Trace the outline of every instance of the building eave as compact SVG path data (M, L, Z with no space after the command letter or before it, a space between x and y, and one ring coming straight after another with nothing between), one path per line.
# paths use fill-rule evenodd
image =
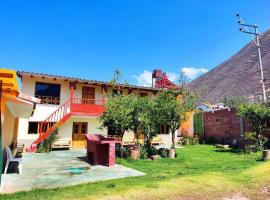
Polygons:
M116 84L104 81L92 80L85 79L73 77L64 76L56 75L41 73L30 72L22 71L17 71L17 76L21 78L24 76L37 77L45 79L46 78L56 80L62 80L72 82L77 82L83 84L89 84L102 86L119 88L120 89L125 89L140 90L145 91L156 92L160 90L160 88L148 87L141 86L128 84Z

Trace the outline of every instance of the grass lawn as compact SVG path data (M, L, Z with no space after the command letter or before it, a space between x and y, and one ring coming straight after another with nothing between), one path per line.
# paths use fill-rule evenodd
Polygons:
M229 152L231 151L218 151L215 147L206 145L191 145L181 149L176 150L178 155L176 159L162 159L154 161L142 160L137 161L118 159L118 163L138 170L146 173L146 176L107 181L62 188L42 190L36 190L0 196L0 199L28 199L101 199L221 199L224 197L243 196L249 199L265 199L270 198L270 162L264 162L260 161L261 153L255 154L245 155Z

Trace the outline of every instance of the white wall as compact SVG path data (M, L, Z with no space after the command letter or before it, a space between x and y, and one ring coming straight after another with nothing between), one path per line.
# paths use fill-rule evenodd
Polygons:
M98 118L96 117L78 117L72 116L69 120L64 123L59 129L57 138L70 138L68 139L72 140L72 132L73 122L87 122L88 124L87 128L88 126L87 132L90 134L98 134L107 135L107 129L102 129L104 130L99 129L100 125L101 125Z
M18 129L18 142L22 144L25 144L26 147L28 147L37 139L39 135L37 134L28 134L28 119L23 118L19 118Z

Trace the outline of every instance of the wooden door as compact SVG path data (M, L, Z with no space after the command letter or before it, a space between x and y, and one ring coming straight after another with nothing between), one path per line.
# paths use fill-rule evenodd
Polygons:
M95 88L91 87L87 87L83 86L82 91L82 103L85 104L94 104L95 102Z
M86 139L85 134L87 134L87 122L73 122L72 139L72 148L85 148L86 146Z

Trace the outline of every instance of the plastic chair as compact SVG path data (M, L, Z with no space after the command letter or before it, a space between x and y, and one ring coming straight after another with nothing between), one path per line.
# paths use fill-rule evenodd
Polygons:
M19 166L19 174L23 173L22 172L22 158L14 158L12 155L11 151L9 147L6 147L7 156L7 160L4 173L5 175L6 173L10 162L18 162Z

